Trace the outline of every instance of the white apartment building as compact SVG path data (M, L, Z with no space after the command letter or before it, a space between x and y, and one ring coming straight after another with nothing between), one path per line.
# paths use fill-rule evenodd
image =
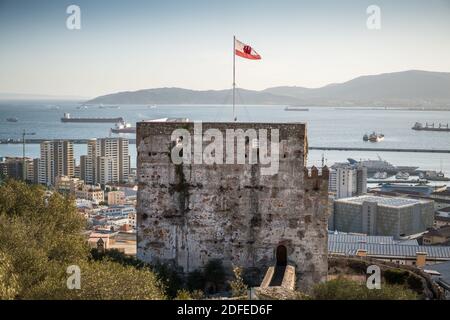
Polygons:
M335 198L337 199L350 197L358 195L365 194L367 190L367 169L363 167L356 167L346 163L337 163L332 166L330 170L329 183L329 191L335 194Z
M38 183L49 185L53 185L55 182L55 178L59 176L65 176L74 177L74 167L73 144L72 142L65 140L54 140L52 141L45 141L40 144L40 157L38 171Z
M89 140L87 145L88 153L86 156L81 156L80 161L80 166L81 178L87 182L85 183L98 183L103 184L125 182L128 180L130 168L130 164L128 146L128 140L123 138L102 138L100 139L93 139Z

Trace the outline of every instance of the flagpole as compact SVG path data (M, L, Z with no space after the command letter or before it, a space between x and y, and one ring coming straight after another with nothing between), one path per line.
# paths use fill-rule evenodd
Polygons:
M235 45L236 41L235 40L235 36L233 36L233 121L235 122L237 119L235 112L235 85L236 87L235 80L235 58L236 54Z

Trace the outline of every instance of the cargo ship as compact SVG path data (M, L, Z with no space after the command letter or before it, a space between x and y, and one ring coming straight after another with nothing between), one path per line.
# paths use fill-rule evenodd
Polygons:
M307 108L305 108L297 106L286 106L284 110L287 111L309 111L309 109Z
M429 124L427 123L426 122L425 127L422 123L416 122L412 129L418 131L433 131L446 132L450 132L450 128L448 122L447 124L443 124L439 123L438 127L437 125L436 127L434 123Z
M64 117L61 118L61 122L65 122L66 123L70 122L87 123L121 123L125 120L121 117L108 118L104 117L98 117L78 118L72 118L69 113L64 113Z

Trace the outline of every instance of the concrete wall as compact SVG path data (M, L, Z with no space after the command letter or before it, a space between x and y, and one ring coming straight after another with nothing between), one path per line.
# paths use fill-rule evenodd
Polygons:
M203 123L203 131L213 127L224 133L226 129L278 129L280 138L280 162L278 174L272 175L260 175L261 164L189 164L173 165L169 154L173 143L170 139L173 129L184 128L193 135L193 123L137 123L138 171L139 189L137 198L138 242L137 258L150 263L169 263L179 268L180 272L187 273L203 267L210 259L220 259L230 274L233 266L243 267L248 277L259 285L268 267L276 264L276 250L279 245L287 246L288 264L295 266L298 288L309 289L313 283L326 280L327 270L327 205L328 169L324 168L322 176L315 168L309 173L304 169L307 153L306 129L304 124L217 123Z

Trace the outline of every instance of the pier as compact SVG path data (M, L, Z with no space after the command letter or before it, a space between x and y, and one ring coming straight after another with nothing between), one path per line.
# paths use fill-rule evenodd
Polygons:
M425 149L403 148L378 148L342 147L318 147L310 146L309 150L339 151L360 151L383 152L404 152L427 153L450 153L450 150L442 149ZM62 138L60 139L27 139L26 142L28 144L39 144L45 141L58 140L66 140L70 141L75 144L86 144L89 139L66 139ZM23 140L19 139L1 139L0 144L21 144ZM128 139L130 144L136 144L136 138L131 138L133 139Z
M450 153L450 150L442 149L426 149L404 148L377 148L345 147L317 147L311 146L310 145L309 150L316 150L339 151L360 151L383 152L398 152L421 153Z

